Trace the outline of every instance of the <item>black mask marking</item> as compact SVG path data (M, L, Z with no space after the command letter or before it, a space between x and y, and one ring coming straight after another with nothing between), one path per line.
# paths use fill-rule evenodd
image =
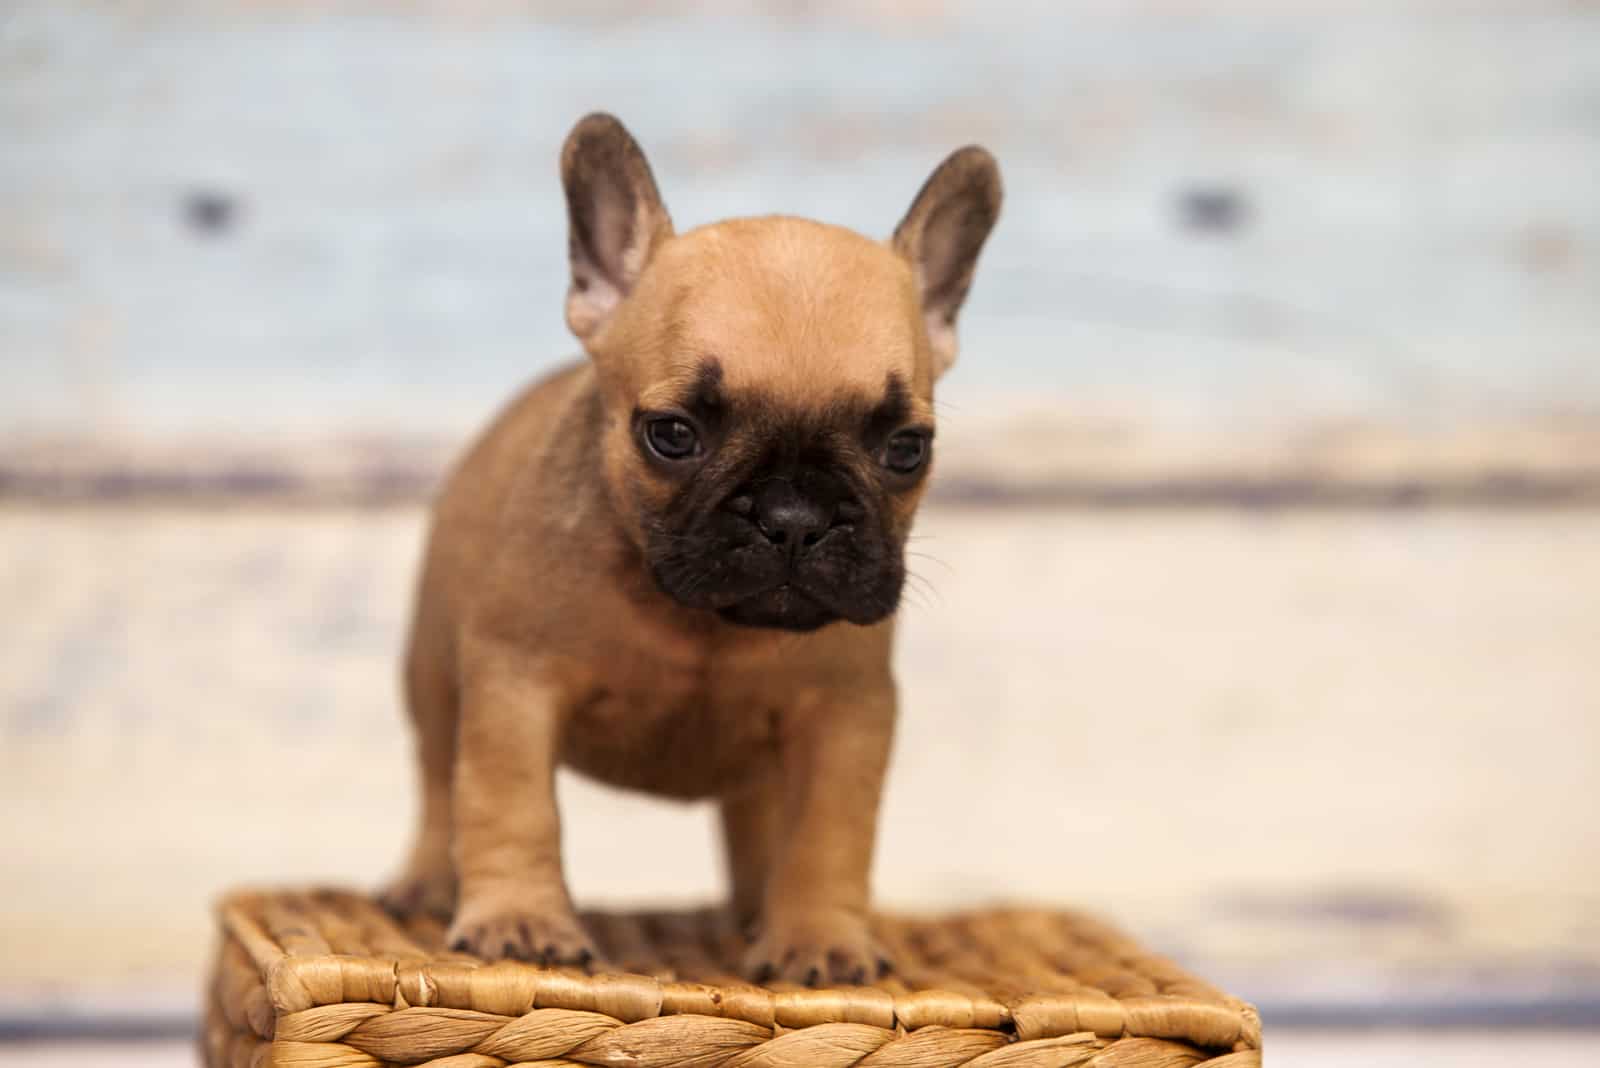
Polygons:
M718 368L703 369L683 407L698 419L718 419L715 446L659 513L645 516L646 552L652 575L662 590L684 605L712 610L734 623L808 631L842 618L862 625L883 619L897 608L904 580L903 530L899 530L891 501L908 482L886 474L877 460L882 441L906 420L911 403L903 381L891 374L884 399L878 405L840 404L816 414L784 411L762 398L727 398Z

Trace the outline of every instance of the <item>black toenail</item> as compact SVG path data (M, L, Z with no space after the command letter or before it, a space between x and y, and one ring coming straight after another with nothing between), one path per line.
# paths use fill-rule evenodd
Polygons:
M820 968L814 966L806 973L805 985L809 987L815 987L819 982L821 978Z

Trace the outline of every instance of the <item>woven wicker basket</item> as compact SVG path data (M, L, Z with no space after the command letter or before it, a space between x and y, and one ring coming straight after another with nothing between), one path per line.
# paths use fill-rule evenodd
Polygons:
M1053 1068L1107 1066L1243 1068L1260 1064L1260 1024L1253 1007L1216 990L1098 921L1073 913L997 910L930 919L878 917L875 931L896 956L897 971L873 986L830 989L750 985L732 971L741 940L721 912L590 914L584 918L605 955L622 972L593 975L514 962L490 964L442 949L442 926L426 919L401 927L364 896L334 891L236 893L220 906L223 936L204 1039L205 1060L212 1068L274 1065L343 1068L396 1064L451 1068L564 1065L717 1068Z

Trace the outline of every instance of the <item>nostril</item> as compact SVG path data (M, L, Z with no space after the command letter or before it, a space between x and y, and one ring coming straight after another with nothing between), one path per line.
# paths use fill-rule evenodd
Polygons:
M783 484L777 491L753 493L753 505L747 518L767 542L792 558L802 554L820 543L831 528L832 510L814 501L802 497ZM730 498L725 507L734 511L736 498Z

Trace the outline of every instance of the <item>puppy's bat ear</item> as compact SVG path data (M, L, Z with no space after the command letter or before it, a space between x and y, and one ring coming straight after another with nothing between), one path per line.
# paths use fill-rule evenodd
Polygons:
M956 320L972 281L978 255L998 217L1002 199L1002 185L998 165L988 151L975 145L954 151L929 177L893 235L892 247L912 263L919 285L926 328L933 351L935 376L940 375L955 361L957 350Z
M643 152L621 122L609 114L593 113L580 120L569 134L561 152L560 168L568 209L571 283L566 302L566 321L575 335L584 340L601 327L631 290L657 247L672 234L672 225Z

